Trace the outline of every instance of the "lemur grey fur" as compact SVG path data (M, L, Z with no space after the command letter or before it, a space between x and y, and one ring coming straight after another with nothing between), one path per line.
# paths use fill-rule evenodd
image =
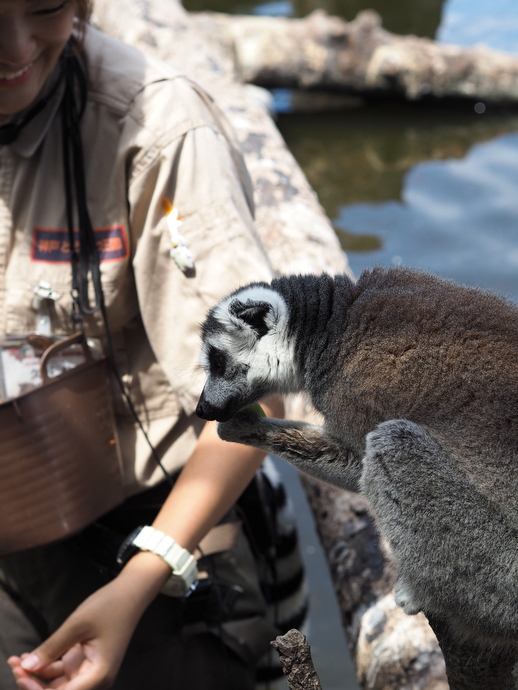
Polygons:
M265 284L250 284L224 299L210 311L203 327L202 364L208 377L196 411L201 418L219 420L218 433L225 440L249 444L286 459L301 470L349 490L362 491L369 500L377 525L388 541L398 566L397 600L409 614L419 611L447 618L459 635L497 647L518 646L518 307L500 297L410 269L376 269L363 272L356 284L345 276L286 276ZM237 410L269 394L297 392L307 390L316 409L325 417L323 428L300 422L267 419Z

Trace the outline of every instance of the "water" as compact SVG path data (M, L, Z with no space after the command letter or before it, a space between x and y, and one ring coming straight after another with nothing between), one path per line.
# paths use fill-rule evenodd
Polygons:
M483 104L455 105L388 103L353 104L333 112L289 113L294 98L283 90L275 93L279 109L278 125L289 146L310 181L333 224L355 274L374 264L414 266L469 284L491 289L518 301L518 108L510 112ZM370 7L382 14L384 27L398 34L412 33L470 46L482 42L494 48L518 53L518 8L515 0L402 0L324 0L277 0L261 3L250 0L187 0L186 9L302 17L318 7L352 20L360 10ZM313 609L310 639L314 659L324 690L354 690L358 688L351 669L328 572L296 474L285 462L280 464L299 515L304 559L309 573Z
M368 107L332 114L301 114L280 116L278 124L288 144L309 178L335 228L355 274L373 264L414 266L469 284L485 287L518 300L518 114L501 112L488 106L483 114L476 114L472 105L452 107L387 103L379 103Z

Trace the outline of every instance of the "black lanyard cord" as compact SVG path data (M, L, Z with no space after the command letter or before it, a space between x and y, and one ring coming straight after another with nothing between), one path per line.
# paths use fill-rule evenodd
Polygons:
M78 59L75 55L66 55L64 59L65 90L62 103L63 147L68 232L71 251L72 274L72 289L81 313L91 315L100 309L103 299L97 246L86 203L86 187L84 173L84 161L80 127L80 122L86 102L87 87L86 80ZM79 231L79 251L77 251L73 220L71 179L74 181ZM89 274L93 285L95 298L93 306L91 306L88 294ZM78 92L79 108L77 103L76 90Z
M133 417L141 430L157 464L172 487L174 482L165 468L147 434L125 387L116 365L115 353L105 306L100 273L100 260L94 233L87 207L83 149L80 128L80 121L86 105L87 91L87 82L77 56L69 52L63 56L63 68L65 80L65 90L61 107L63 146L63 158L67 223L70 248L72 275L72 296L73 300L72 317L76 326L82 326L83 315L91 315L100 309L105 328L108 360L124 399ZM90 306L88 294L89 274L93 285L95 298L94 306ZM78 239L74 230L74 190L79 230Z

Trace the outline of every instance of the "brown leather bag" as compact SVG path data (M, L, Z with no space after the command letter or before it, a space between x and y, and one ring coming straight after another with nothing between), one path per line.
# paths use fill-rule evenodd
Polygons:
M100 516L121 503L124 499L121 458L115 424L107 358L93 359L83 335L79 333L51 345L43 354L40 366L42 385L36 389L0 404L0 556L62 539L77 532ZM53 378L48 376L47 365L52 357L73 344L81 344L85 357L84 363Z

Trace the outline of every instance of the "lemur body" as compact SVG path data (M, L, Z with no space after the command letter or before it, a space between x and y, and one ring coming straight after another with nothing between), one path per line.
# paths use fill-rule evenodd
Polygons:
M293 276L244 287L223 300L211 310L204 325L202 361L208 378L196 412L205 419L218 419L221 438L255 446L282 457L304 471L349 490L362 491L367 495L380 531L387 537L398 566L397 599L406 610L447 617L459 634L498 646L518 645L518 435L518 307L500 297L408 269L375 270L363 273L355 284L347 276ZM307 390L316 409L325 417L323 428L297 422L264 419L237 410L267 394L296 392Z

